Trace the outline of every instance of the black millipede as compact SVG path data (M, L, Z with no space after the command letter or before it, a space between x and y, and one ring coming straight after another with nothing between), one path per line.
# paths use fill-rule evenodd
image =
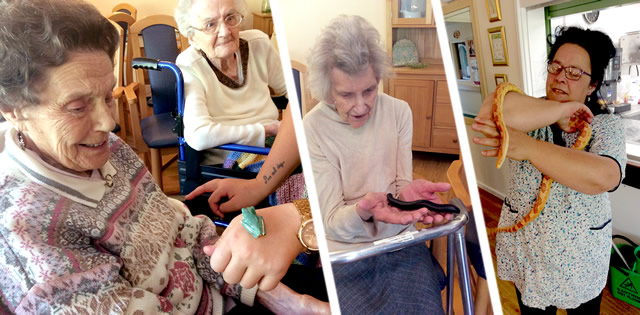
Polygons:
M387 198L390 206L392 206L404 211L410 211L419 209L426 208L431 211L435 212L450 213L460 213L460 210L456 206L449 204L440 204L436 203L426 200L418 200L409 202L400 200L393 197L392 193L388 193Z

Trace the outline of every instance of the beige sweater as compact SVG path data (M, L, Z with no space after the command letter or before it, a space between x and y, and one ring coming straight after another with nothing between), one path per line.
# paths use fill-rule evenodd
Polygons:
M333 104L320 103L304 117L304 126L314 175L327 238L338 241L354 243L375 240L395 235L406 230L413 229L414 225L398 225L372 221L363 221L356 212L356 203L370 192L389 192L395 195L412 180L412 115L407 103L384 94L378 94L369 122L356 130L339 117Z
M248 62L243 86L232 88L221 83L216 76L204 57L192 46L179 55L176 62L183 72L185 83L185 110L184 114L185 140L190 146L199 151L205 150L205 164L223 163L227 151L219 150L206 150L227 143L234 143L259 146L264 146L265 136L264 126L278 121L278 111L271 98L269 87L270 85L279 96L287 93L279 55L273 47L268 37L260 31L250 30L240 32L240 38L248 42Z

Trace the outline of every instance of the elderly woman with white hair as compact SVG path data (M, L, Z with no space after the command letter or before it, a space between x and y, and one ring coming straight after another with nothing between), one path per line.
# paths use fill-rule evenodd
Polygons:
M277 243L280 229L288 236L296 232L296 226L289 230L273 223L283 219L275 214L297 212L292 204L258 210L273 233L256 240L238 224L230 226L220 238L211 220L203 216L192 217L183 203L165 196L134 151L110 131L114 128L115 104L112 92L116 82L113 70L113 58L118 42L117 30L91 5L78 0L0 0L0 82L0 112L7 121L0 124L0 234L0 313L37 314L108 314L117 313L140 314L221 314L242 303L250 305L257 301L276 313L313 312L317 301L298 294L278 282L283 277L243 267L254 278L232 279L233 275L214 272L204 247L232 242L238 247ZM281 253L271 252L275 259Z
M355 243L381 239L414 229L417 221L427 223L443 221L443 217L424 209L407 212L388 206L386 195L390 193L405 201L424 199L440 202L434 192L443 192L451 187L445 183L433 183L423 180L412 181L412 117L408 103L378 92L378 83L389 75L389 59L380 45L378 31L360 16L341 16L331 21L321 33L310 55L310 84L312 96L322 101L304 117L304 126L327 238L339 242ZM436 314L443 312L440 295L440 285L443 275L439 265L434 265L429 249L422 243L396 252L383 254L356 262L332 267L342 311L347 314L357 313Z
M218 164L223 162L229 152L210 148L229 143L235 143L259 146L265 146L265 137L275 136L279 130L278 111L271 97L270 86L277 95L286 95L286 88L279 56L266 34L257 30L240 31L240 26L246 12L246 3L242 0L179 0L174 14L181 33L188 38L191 46L179 55L176 62L183 72L185 83L185 93L184 132L186 143L197 151L205 151L204 164Z

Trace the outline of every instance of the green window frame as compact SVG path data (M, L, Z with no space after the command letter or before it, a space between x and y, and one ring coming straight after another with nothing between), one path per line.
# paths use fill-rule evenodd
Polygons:
M551 18L569 15L582 12L602 9L614 6L638 2L638 0L573 0L571 1L546 7L545 8L545 24L547 39L552 32L550 20ZM550 48L547 42L547 52Z

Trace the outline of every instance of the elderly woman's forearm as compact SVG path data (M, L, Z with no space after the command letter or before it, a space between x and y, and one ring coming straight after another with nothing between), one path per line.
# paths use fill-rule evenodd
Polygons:
M200 151L213 148L224 144L233 143L250 145L263 146L265 138L264 127L260 124L238 125L227 125L219 123L212 123L205 124L198 126L186 126L185 131L185 140L193 149Z

